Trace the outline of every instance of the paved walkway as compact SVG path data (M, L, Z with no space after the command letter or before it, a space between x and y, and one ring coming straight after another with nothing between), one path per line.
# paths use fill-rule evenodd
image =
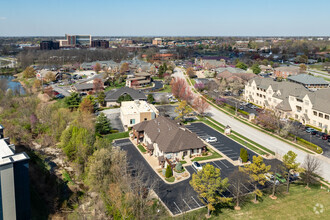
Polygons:
M278 139L268 135L239 121L234 118L229 116L217 109L211 106L208 112L212 114L212 118L224 125L229 125L235 131L252 140L273 151L278 155L282 156L291 150L297 154L297 162L303 163L307 153L296 148ZM311 155L316 158L320 161L321 165L319 173L325 180L330 181L330 159L322 155ZM174 76L185 78L181 69L177 68Z

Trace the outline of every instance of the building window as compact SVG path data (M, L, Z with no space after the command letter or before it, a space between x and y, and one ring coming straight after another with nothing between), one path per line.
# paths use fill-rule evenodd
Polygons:
M325 119L329 120L329 115L325 115Z
M135 119L130 119L130 124L135 124Z
M317 116L317 112L315 111L313 111L314 116Z
M323 118L323 114L321 113L319 113L319 117Z
M144 118L145 122L147 119L148 118Z
M305 105L309 105L309 101L305 100Z

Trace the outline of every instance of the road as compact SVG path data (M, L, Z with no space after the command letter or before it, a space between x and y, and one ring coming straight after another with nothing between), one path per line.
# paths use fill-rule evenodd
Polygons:
M303 163L307 153L292 146L278 139L268 135L260 131L241 122L230 116L229 116L212 106L211 106L207 113L210 113L212 118L224 125L229 125L233 130L254 141L275 152L280 156L282 156L291 150L297 154L297 162ZM328 181L330 181L330 159L322 155L312 155L320 161L320 169L319 173L322 177ZM185 78L185 77L181 69L177 68L176 67L174 75L181 78Z
M330 81L330 74L327 73L323 71L316 70L312 69L314 70L308 69L308 72L316 76L318 76L329 79Z
M0 57L0 60L6 61L11 63L5 65L1 65L0 67L2 68L3 67L14 68L16 65L16 60L11 58L11 59Z

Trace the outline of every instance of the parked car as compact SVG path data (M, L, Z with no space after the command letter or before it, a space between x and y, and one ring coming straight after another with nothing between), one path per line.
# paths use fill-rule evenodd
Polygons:
M60 94L59 92L55 91L53 91L53 95L56 96Z
M244 110L244 107L242 106L239 107L240 110Z
M57 99L62 99L66 97L62 94L59 94L54 97Z
M324 132L322 136L321 136L323 140L325 140L329 139L329 135L328 135L325 133Z
M215 137L208 137L205 141L209 143L216 142L217 140L217 138Z
M315 129L309 127L305 127L305 131L308 133L312 133L310 132L315 131Z
M202 170L202 166L197 162L195 160L192 164L194 168L198 171Z
M274 174L276 175L276 179L281 183L285 183L286 181L286 180L283 176L278 173Z
M266 180L272 183L274 183L274 175L273 175L269 173L267 173L266 175L265 173ZM275 184L278 185L280 184L279 179L278 181L276 177Z
M315 130L314 130L310 132L311 135L315 135L319 132Z

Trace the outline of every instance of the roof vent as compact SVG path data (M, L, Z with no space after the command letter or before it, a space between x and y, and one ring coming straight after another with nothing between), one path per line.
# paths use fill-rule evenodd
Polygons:
M158 131L160 134L160 129L158 127Z

